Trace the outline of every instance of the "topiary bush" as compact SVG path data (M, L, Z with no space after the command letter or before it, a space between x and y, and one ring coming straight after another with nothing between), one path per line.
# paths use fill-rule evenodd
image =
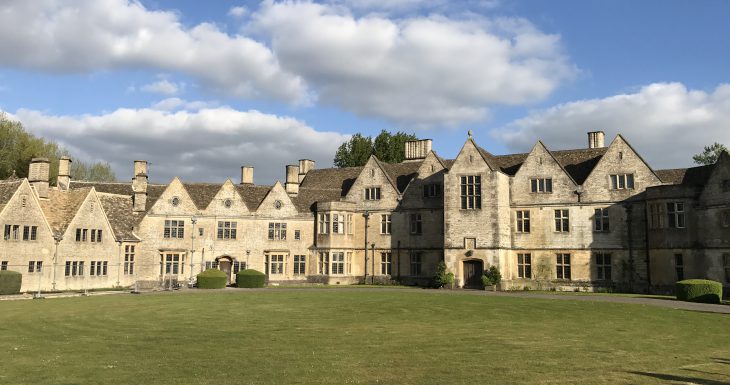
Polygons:
M496 266L492 266L484 272L481 278L482 282L484 286L495 286L500 284L501 280L501 274L499 270Z
M197 287L203 289L218 289L226 287L227 282L228 278L226 273L220 270L216 269L209 269L197 275Z
M444 287L448 288L452 288L455 281L454 273L448 272L445 262L441 261L437 266L435 275L432 281L432 286L436 288L440 288Z
M0 271L0 295L19 294L21 286L22 280L22 274L18 272L12 271Z
M264 287L266 279L266 275L263 273L253 269L248 269L240 271L236 275L236 283L239 288L260 288Z
M699 279L690 279L677 282L676 284L675 293L678 300L693 302L712 303L718 304L721 303L722 293L722 284L716 281Z

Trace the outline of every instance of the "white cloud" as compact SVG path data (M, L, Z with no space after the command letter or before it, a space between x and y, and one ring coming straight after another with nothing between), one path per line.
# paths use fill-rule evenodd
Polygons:
M344 7L309 3L288 2L284 3L266 3L253 15L251 28L270 36L272 47L284 69L301 75L318 94L322 102L343 107L364 116L374 116L415 125L449 125L484 119L488 114L488 106L496 104L517 105L542 100L575 72L563 54L559 36L542 33L524 19L451 19L443 16L415 17L391 20L377 15L354 17Z
M190 111L194 111L203 109L208 108L213 108L218 106L217 102L198 101L194 101L190 102L177 97L170 97L157 102L152 105L153 109L165 111L169 111L182 109Z
M145 92L155 93L169 95L174 95L178 93L184 86L184 84L178 84L170 81L166 79L161 80L148 84L144 85L139 89Z
M184 72L198 79L201 84L232 96L248 98L271 98L292 102L308 103L309 97L304 82L299 76L282 70L277 59L267 46L244 36L230 36L212 24L202 23L190 28L183 26L176 12L150 11L138 2L123 0L39 0L35 1L9 0L0 3L0 65L56 72L79 72L111 69L142 68Z
M717 142L730 145L730 84L721 84L711 92L689 89L681 83L655 83L643 87L634 93L622 94L600 99L584 100L558 105L548 109L533 112L528 116L493 131L493 135L515 151L528 151L538 139L542 139L550 149L579 148L587 146L587 131L605 130L607 143L617 134L621 133L653 168L667 168L686 167L692 164L691 156L702 151L704 146Z
M86 160L107 160L122 181L131 177L133 159L145 159L151 162L150 176L152 181L167 182L176 174L189 181L224 181L228 176L239 182L241 165L254 165L257 183L268 183L285 178L285 166L302 158L315 159L318 167L331 166L336 148L349 137L338 133L317 131L298 120L254 111L238 111L224 106L196 111L179 111L173 112L150 109L121 109L101 115L63 116L49 115L40 111L20 109L11 116L21 121L29 131L60 143L75 155Z
M228 12L228 16L234 17L236 18L240 18L244 16L248 13L248 9L246 7L242 6L235 6L231 8L230 8Z

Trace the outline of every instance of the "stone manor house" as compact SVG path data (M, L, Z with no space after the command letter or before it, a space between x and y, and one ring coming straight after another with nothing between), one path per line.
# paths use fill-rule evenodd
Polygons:
M445 160L431 150L431 139L405 143L406 160L397 164L383 163L373 155L363 167L317 169L310 159L286 166L286 182L267 186L253 184L253 167L241 167L241 181L228 180L221 184L193 183L175 178L167 184L149 183L147 161L135 161L132 183L96 183L71 180L69 158L61 158L56 186L49 186L49 161L34 158L27 179L0 180L0 268L23 273L23 290L75 290L124 286L159 287L170 282L189 283L202 270L215 267L232 275L246 267L265 272L270 282L323 282L334 284L395 280L407 284L428 284L441 260L454 273L458 287L479 287L482 271L496 265L503 275L503 289L543 288L574 289L665 290L683 278L705 278L730 283L730 156L725 152L714 165L668 170L653 170L620 134L606 148L603 132L590 132L587 148L554 151L538 141L528 154L493 155L476 144L470 133L456 159Z

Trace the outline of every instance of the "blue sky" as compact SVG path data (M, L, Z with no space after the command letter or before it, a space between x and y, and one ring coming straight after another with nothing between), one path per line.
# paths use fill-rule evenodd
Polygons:
M442 157L455 157L470 128L481 145L495 154L528 151L538 138L554 149L585 147L587 131L603 129L610 141L618 132L624 135L654 168L690 167L692 155L714 141L730 144L730 87L727 72L729 67L730 1L531 1L359 0L311 2L200 1L48 0L29 2L17 0L0 3L0 110L19 120L32 132L59 141L81 160L108 160L122 180L130 177L133 157L152 162L151 178L163 182L178 174L187 180L221 181L227 177L237 178L239 165L255 165L257 184L284 178L284 166L302 158L314 158L321 168L330 165L336 147L354 132L376 135L381 129L402 130L434 139L434 148Z

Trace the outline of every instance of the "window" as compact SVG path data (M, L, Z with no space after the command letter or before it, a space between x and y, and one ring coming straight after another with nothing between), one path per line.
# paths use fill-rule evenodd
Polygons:
M204 264L206 265L206 270L211 269L218 269L219 264L218 261L208 261Z
M422 273L422 252L410 252L410 276L420 276Z
M22 240L24 241L28 241L30 238L30 227L28 226L23 226L23 233Z
M381 274L384 275L391 275L392 271L391 268L392 256L391 252L381 252Z
M345 215L341 214L332 214L332 233L335 234L344 234L345 232Z
M106 276L107 274L108 262L106 261L91 261L90 271L90 275L92 276L96 275L97 276Z
M38 227L36 226L31 226L30 239L32 241L38 240L37 239L37 231Z
M0 271L6 271L8 268L8 261L0 261Z
M421 235L422 233L422 218L420 213L412 213L414 214L410 214L410 233L414 235Z
M268 230L268 240L286 240L286 223L270 222Z
M102 241L102 231L101 229L97 229L97 230L92 229L91 232L91 242L95 242L98 243Z
M675 266L677 281L685 280L684 279L684 270L683 255L681 254L675 254Z
M297 240L301 240L301 234L300 230L294 230L294 239Z
M684 203L678 202L671 202L666 204L667 210L668 227L673 228L685 228L685 220Z
M84 276L84 261L66 261L65 266L65 276L69 277Z
M531 181L531 192L536 193L552 193L552 178L533 178L529 181Z
M18 225L12 225L6 224L4 228L4 239L7 240L18 240L19 238L20 230L20 226Z
M634 174L614 174L610 175L611 189L616 190L630 189L634 189Z
M217 232L217 239L236 239L237 235L237 222L227 221L218 221Z
M246 262L240 261L233 261L232 264L233 274L237 274L237 273L246 269Z
M343 252L332 252L331 255L331 274L335 275L336 274L344 274L345 270L345 260Z
M22 236L22 240L25 241L33 241L37 240L37 226L23 226ZM9 228L9 225L6 225L6 238L4 239L8 239L7 236ZM16 232L16 238L13 239L17 239L17 230ZM18 227L19 229L19 226L15 226Z
M426 198L440 197L442 194L442 185L438 183L431 183L429 184L424 184L423 187L423 197Z
M368 187L370 188L365 188L364 195L365 193L365 200L380 200L381 198L381 191L380 187Z
M267 260L268 260L267 265L267 273L271 275L279 275L284 274L285 269L284 266L284 255L277 254L275 255L268 255Z
M596 260L597 272L597 280L611 280L612 274L611 276L612 271L611 260L611 254L605 253L595 253Z
M160 255L161 257L160 275L179 274L184 273L184 254L176 253L164 253Z
M557 254L556 269L556 275L557 279L561 279L570 280L571 278L570 254L562 254Z
M198 227L199 236L202 237L204 236L204 228L200 227L199 229Z
M730 283L730 253L724 253L723 256L723 263L726 283ZM7 261L3 263L7 264Z
M177 238L181 239L184 238L184 220L165 220L164 223L164 235L163 233L164 238Z
M650 215L650 228L655 229L664 228L664 223L663 219L665 218L665 205L656 203L649 205Z
M352 235L353 233L353 227L352 214L347 214L346 217L346 233Z
M42 266L43 262L41 261L29 261L28 266L28 273L41 273L42 271Z
M517 255L518 277L523 278L531 279L531 254L527 253L520 253Z
M293 270L294 275L302 275L306 274L306 262L305 255L294 255L294 272Z
M134 267L135 249L135 245L125 245L124 263L123 270L124 275L134 275Z
M329 224L330 218L329 214L319 214L319 226L318 228L319 234L328 234L329 230Z
M382 215L381 216L381 228L380 233L383 234L391 234L391 230L392 220L391 214L384 214Z
M517 224L517 233L530 233L530 210L519 210L516 212Z
M600 209L595 209L594 214L594 231L599 232L608 232L610 228L609 225L609 213L608 208L598 208Z
M559 210L554 210L555 214L555 232L569 232L569 210L565 209L557 209Z
M329 254L326 252L321 252L319 253L318 274L323 275L328 275L329 273Z
M481 177L478 175L472 175L468 176L461 176L461 209L481 209Z
M81 229L81 240L82 242L86 242L88 238L88 229Z

